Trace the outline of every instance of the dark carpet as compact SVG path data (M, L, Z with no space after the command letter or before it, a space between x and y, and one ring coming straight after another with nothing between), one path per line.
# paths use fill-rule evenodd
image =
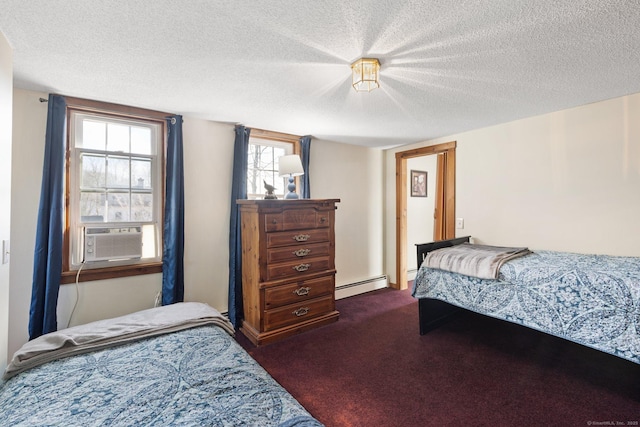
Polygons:
M577 426L600 425L637 425L640 420L640 365L594 350L516 325L468 312L461 314L448 323L424 336L419 336L417 302L408 292L384 289L337 301L341 319L336 323L259 348L254 347L238 332L237 339L258 362L314 416L328 427L357 426L434 426L472 425L509 426L530 425Z

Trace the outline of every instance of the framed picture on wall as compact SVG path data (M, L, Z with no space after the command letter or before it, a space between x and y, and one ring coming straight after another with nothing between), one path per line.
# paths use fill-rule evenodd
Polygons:
M410 193L412 197L427 197L427 172L423 171L411 170L411 193Z

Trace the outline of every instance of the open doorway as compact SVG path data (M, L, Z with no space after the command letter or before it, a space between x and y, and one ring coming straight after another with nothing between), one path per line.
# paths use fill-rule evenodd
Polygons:
M411 158L423 156L438 155L436 178L434 225L433 240L441 240L455 237L455 155L456 141L396 153L396 283L389 284L396 289L406 289L408 285L407 274L407 264L408 256L414 256L408 253L407 242L407 236L408 230L407 225L408 193L407 188L409 184L410 177L406 161ZM425 216L433 212L424 212Z

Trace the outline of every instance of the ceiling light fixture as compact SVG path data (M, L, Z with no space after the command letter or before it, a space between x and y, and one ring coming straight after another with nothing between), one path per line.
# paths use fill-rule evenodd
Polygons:
M370 92L370 91L379 87L379 75L380 63L378 59L372 58L361 58L351 64L353 82L352 80L352 85L355 90L359 92L364 91Z

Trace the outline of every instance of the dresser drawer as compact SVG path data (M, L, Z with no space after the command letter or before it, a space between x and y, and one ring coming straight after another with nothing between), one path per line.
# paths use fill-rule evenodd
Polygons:
M271 310L264 311L264 330L267 331L290 325L328 313L334 310L335 304L332 295L322 297L302 302L298 304L294 304Z
M335 287L334 275L329 276L268 288L264 289L264 295L265 309L270 309L311 299L326 295L332 295Z
M329 256L325 256L323 257L319 257L293 261L269 265L266 266L267 275L266 280L275 280L285 278L293 278L311 273L320 272L334 268Z
M318 229L313 229L294 231L271 233L266 233L266 247L269 248L299 244L311 244L321 242L330 241L330 229L326 228L320 228Z
M330 223L328 212L318 211L312 208L307 209L292 209L277 213L269 213L264 215L265 225L266 232L294 230L313 228L324 228L329 227Z
M298 260L320 256L325 256L330 254L330 246L328 241L323 243L313 244L302 244L289 247L283 247L267 250L267 263L272 264L278 262Z

